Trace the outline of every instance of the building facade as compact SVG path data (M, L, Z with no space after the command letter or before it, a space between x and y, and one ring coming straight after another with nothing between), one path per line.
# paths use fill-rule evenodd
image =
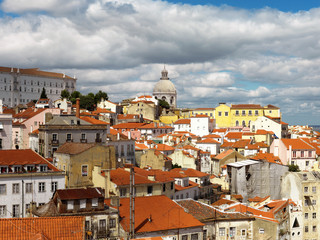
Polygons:
M76 78L73 78L61 73L58 73L42 71L37 68L28 69L24 69L5 67L0 67L0 94L4 104L10 107L13 107L20 104L26 104L31 101L39 99L43 88L45 88L47 96L53 101L60 99L61 91L65 89L71 92L75 91L76 87Z

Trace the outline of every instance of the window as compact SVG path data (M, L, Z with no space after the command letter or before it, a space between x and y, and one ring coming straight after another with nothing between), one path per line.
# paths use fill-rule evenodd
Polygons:
M239 110L236 110L236 111L235 115L238 116L239 116Z
M67 210L72 210L73 208L73 200L69 200L71 201L67 201Z
M317 231L317 228L315 224L312 228L314 233L315 232Z
M41 165L40 168L40 172L46 172L47 170L47 166L45 165Z
M99 222L99 231L106 231L106 219L100 219Z
M305 219L308 219L308 213L305 213Z
M4 217L7 215L6 212L7 214L6 205L0 205L0 217Z
M147 194L151 195L153 191L153 187L152 186L148 186L147 189Z
M56 182L51 182L51 192L55 192L57 190L58 186L58 182L54 181Z
M304 151L301 151L301 157L304 157Z
M174 186L174 182L171 182L171 190L173 190Z
M25 188L25 192L28 193L32 193L32 183L26 183Z
M316 200L312 200L312 205L316 205Z
M258 115L259 114L257 109L256 111L255 109L255 115Z
M315 219L316 219L316 212L312 213L312 218Z
M83 133L82 132L81 137L82 140L86 139L86 135L87 134Z
M305 226L305 232L308 232L309 228L308 230L308 226Z
M30 213L29 212L30 204L26 204L25 211L26 214Z
M82 173L82 176L87 176L88 174L88 165L82 165L81 169Z
M225 112L225 116L228 116L228 112Z
M259 228L259 234L264 234L264 228Z
M126 188L121 188L120 191L120 197L125 197L126 195Z
M223 227L224 228L219 228L219 236L225 236L225 228Z
M45 192L45 182L39 182L38 185L38 192Z
M92 201L92 207L98 207L98 198L93 198Z
M245 127L246 125L244 119L242 122L242 126Z
M71 141L72 137L72 134L68 133L70 134L67 134L67 141Z
M312 151L308 151L308 157L312 157Z
M111 228L115 228L116 226L116 219L114 218L110 218L109 223L109 227Z
M239 126L239 121L237 120L235 124L237 126Z
M20 213L20 206L18 205L13 205L12 208L12 217L15 218L19 217Z
M306 166L309 166L309 161L306 161Z
M241 231L241 236L246 236L246 231L247 230L243 229Z
M167 185L163 184L163 192L167 191L166 190L166 186Z
M198 240L198 233L194 233L196 234L191 234L191 240Z
M52 139L53 141L57 141L58 139L58 134L57 133L53 133L52 135Z
M308 191L308 187L304 187L304 192L307 193Z
M222 112L218 112L218 116L222 116Z
M252 110L249 110L248 112L248 116L249 114L251 117L252 113Z
M313 186L312 188L312 192L315 193L316 193L316 186Z
M231 237L234 237L236 233L236 228L234 227L230 227L229 229L229 233Z
M6 184L0 184L0 195L5 195L6 193Z
M81 199L80 202L80 208L86 208L86 199Z
M14 183L16 184L12 184L12 193L14 194L18 194L20 192L19 189L20 191L19 187L19 183Z
M188 240L188 235L182 235L182 240Z
M292 153L292 157L296 158L296 151L293 151Z
M245 115L246 114L245 110L242 110L242 115Z
M85 231L89 231L90 229L90 221L85 221Z

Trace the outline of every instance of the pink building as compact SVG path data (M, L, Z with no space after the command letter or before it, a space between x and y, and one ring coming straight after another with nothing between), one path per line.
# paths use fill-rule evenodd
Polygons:
M29 143L29 133L30 133L39 128L40 124L44 124L45 122L46 113L51 113L54 115L59 115L60 113L60 109L56 108L43 108L39 109L35 108L29 108L13 116L12 131L12 136L13 148L26 149L30 148Z
M284 138L280 139L275 139L270 147L270 152L279 157L281 161L284 165L291 164L298 165L301 170L311 170L313 166L316 161L316 149L312 146L306 142L301 139L289 139Z

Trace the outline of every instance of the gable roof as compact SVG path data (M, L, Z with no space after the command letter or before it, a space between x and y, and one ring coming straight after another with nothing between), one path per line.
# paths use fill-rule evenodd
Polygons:
M102 198L104 197L102 193L102 189L100 188L85 188L87 189L82 188L79 188L75 189L60 189L56 190L55 194L57 194L61 200L68 200L83 199Z
M172 124L186 124L190 125L191 121L190 119L180 119L176 121Z
M103 121L87 116L82 116L79 118L89 123L96 125L111 125L108 123Z
M212 138L208 137L209 138L206 138L196 142L198 144L221 144L219 142Z
M39 68L29 68L25 69L21 68L1 67L0 68L0 72L5 72L9 73L11 72L18 73L18 72L23 75L32 75L39 76L56 78L67 79L72 79L76 80L76 79L66 75L62 73L49 72L40 70Z
M183 208L173 201L167 197L163 195L160 196L136 197L135 200L135 211L140 214L135 214L135 231L137 234L147 232L152 232L165 231L175 229L182 229L194 227L200 227L205 226L190 214L186 213ZM121 224L124 230L127 232L129 231L130 211L130 203L129 198L120 198L120 205L119 209L121 220ZM109 199L104 202L109 205L110 201Z
M178 172L186 175L190 177L201 177L208 176L210 175L203 172L190 168L184 169L186 168L175 168L169 171L172 172Z
M231 107L231 109L263 109L263 107L261 105L257 104L232 104Z
M118 186L130 185L130 172L122 168L116 168L118 169L111 170L110 173L110 181L114 183ZM153 184L157 182L153 181L149 180L146 176L143 176L137 173L135 173L135 185L144 184Z
M23 240L40 239L64 239L73 240L84 239L85 235L84 228L85 216L69 216L67 217L43 217L35 218L37 217L29 218L0 218L0 239L19 239Z
M232 149L227 149L229 150L226 150L219 154L215 156L215 158L220 160L233 153L234 152L236 151Z
M225 138L232 139L242 139L242 132L228 132L225 137Z
M75 155L83 152L95 146L95 144L93 143L81 143L71 142L67 142L60 146L55 153L59 153L66 154Z
M315 150L315 148L307 143L300 139L288 139L282 138L281 140L288 150L290 145L292 148L292 150Z

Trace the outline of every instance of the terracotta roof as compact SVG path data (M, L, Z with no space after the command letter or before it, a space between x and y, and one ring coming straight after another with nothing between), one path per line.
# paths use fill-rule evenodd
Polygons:
M56 190L55 194L59 194L58 195L61 200L66 200L85 199L100 198L104 197L103 192L101 188L85 188L87 189L82 188L79 188L75 189L60 189Z
M120 119L118 120L123 119L138 119L140 118L138 114L119 114L117 115L117 119Z
M220 199L210 205L214 206L218 206L225 205L225 204L230 205L236 203L237 203L237 202L233 200L230 200L223 198L221 199Z
M167 197L165 196L150 196L146 197L135 197L135 211L140 214L135 214L135 233L137 234L147 232L154 232L165 231L175 229L184 229L194 227L200 227L205 226L190 214L186 213L183 208ZM129 198L120 198L120 206L119 208L121 220L121 224L124 230L127 232L129 231L130 211L130 203ZM110 200L106 200L106 203L109 204Z
M208 134L210 135L206 135L201 138L221 138L221 136L217 134Z
M152 98L152 96L148 95L142 95L137 98Z
M180 185L176 184L175 185L175 189L176 193L178 191L180 191L196 187L199 187L199 184L196 183L190 180L189 179L189 183L188 186L184 186L184 187Z
M226 150L216 156L215 157L215 158L220 160L233 153L235 150L231 149L227 149L229 150Z
M200 151L200 149L192 146L190 145L187 145L183 146L183 149L188 150Z
M199 114L195 116L190 117L193 118L209 118L209 116L203 114Z
M258 135L263 135L270 134L270 132L263 129L258 129L255 134Z
M18 150L0 150L0 165L10 166L11 165L25 165L32 164L30 165L37 164L47 164L48 168L51 170L56 171L60 171L41 156L32 150L30 149L20 149Z
M23 119L28 119L46 110L46 108L29 108L21 112L14 115L13 114L13 118L18 119L22 118Z
M139 143L135 142L135 148L137 149L144 150L145 149L149 149L148 146L147 146L144 144Z
M95 144L93 143L81 143L71 142L67 142L65 143L57 149L56 153L60 153L74 155L81 153L95 146Z
M280 108L270 104L269 103L266 107L266 108L273 109L280 109Z
M201 143L200 144L204 143L202 144L220 144L220 143L212 138L206 138L202 140L196 142L197 144Z
M121 123L119 124L111 126L115 129L136 129L146 124L147 123Z
M122 168L117 168L119 169L111 170L110 173L110 180L114 183L119 186L129 185L130 183L130 172ZM156 182L150 180L146 177L136 173L135 176L135 183L136 185L143 184L153 184Z
M175 148L165 144L157 144L154 149L158 150L159 151L174 151L175 149Z
M212 220L213 219L219 219L223 220L232 219L248 219L248 216L244 215L245 214L237 213L223 212L216 209L211 206L191 199L186 199L188 200L176 200L176 202L184 208L188 213L192 215L200 221L205 221L208 219Z
M56 78L67 79L74 79L62 73L59 73L42 71L38 68L32 68L28 69L18 68L4 67L0 67L0 72L5 72L9 73L13 71L15 73L19 72L20 74L25 75L32 75L39 76Z
M282 163L279 157L275 156L271 153L266 153L260 152L258 153L254 156L249 159L258 160L265 160L271 163L273 163L282 164Z
M242 139L237 141L231 146L234 148L245 148L248 144L249 146L249 144L251 140L249 139Z
M169 171L172 172L178 172L186 175L190 177L200 177L209 176L209 174L204 173L200 171L190 168L185 169L183 168L175 168Z
M190 125L191 121L190 119L180 119L176 121L175 120L174 124L186 124Z
M242 132L228 132L225 137L229 139L242 139Z
M307 143L300 139L288 139L282 138L281 141L283 142L287 149L289 149L290 144L292 148L292 150L315 150L315 148Z
M80 119L81 119L92 124L97 125L111 125L108 123L103 121L87 116L81 116Z
M224 148L231 147L233 146L234 142L230 142L224 139L223 143L220 147L220 148Z
M226 129L215 129L211 132L213 133L217 132L224 133L228 130Z
M232 104L231 107L231 109L263 109L263 107L261 105L257 104Z
M97 108L96 110L92 112L93 114L108 113L116 113L111 111L110 110L101 108Z
M163 182L171 182L175 179L168 174L166 174L167 172L160 170L156 169L152 169L148 170L136 167L135 166L134 171L139 174L147 177L148 176L154 176L156 181Z
M19 218L0 218L0 239L6 240L11 239L31 240L32 239L61 239L76 240L85 238L84 226L85 218L84 216L71 216L69 217L47 217Z

